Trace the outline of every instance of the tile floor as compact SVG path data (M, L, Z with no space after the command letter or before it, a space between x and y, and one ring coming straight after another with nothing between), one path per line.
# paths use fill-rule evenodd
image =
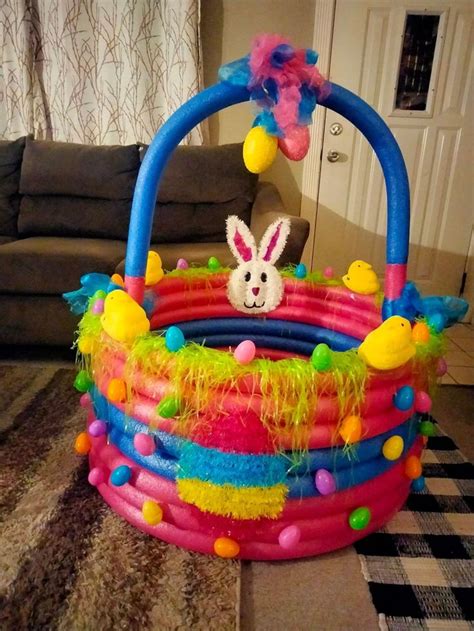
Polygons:
M442 382L444 384L474 385L474 326L471 324L458 324L447 330L448 344L446 359L448 367L448 373L443 377Z

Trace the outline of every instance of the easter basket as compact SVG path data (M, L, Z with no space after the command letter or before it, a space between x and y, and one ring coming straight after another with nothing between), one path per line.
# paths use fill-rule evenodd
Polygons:
M465 306L445 298L423 298L406 277L409 228L409 188L403 157L390 130L370 106L343 87L324 81L315 69L316 53L294 49L286 40L261 37L249 56L221 68L221 81L189 100L164 124L149 147L139 173L133 201L124 279L91 274L83 277L81 289L66 296L77 311L84 311L77 336L80 368L75 384L87 413L87 429L76 438L76 451L89 456L89 479L113 510L141 530L178 546L222 557L265 560L310 556L343 547L381 527L401 508L411 489L421 490L424 484L420 459L426 437L436 431L430 413L432 389L443 370L443 328L454 322ZM244 145L244 159L250 170L263 171L278 147L291 158L300 159L307 149L307 126L316 103L333 110L353 123L366 137L380 161L387 189L388 228L384 294L370 265L356 260L342 280L308 270L301 264L277 270L276 265L291 227L285 218L275 220L258 245L246 225L235 216L227 219L227 239L238 266L225 269L212 257L207 267L190 267L181 259L176 269L164 274L158 254L148 252L158 183L171 152L195 125L222 108L252 99L262 108Z

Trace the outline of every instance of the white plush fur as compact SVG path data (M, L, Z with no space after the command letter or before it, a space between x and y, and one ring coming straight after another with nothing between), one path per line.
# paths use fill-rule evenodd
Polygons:
M235 216L230 216L227 220L227 240L230 248L238 263L238 267L231 273L228 284L227 293L230 302L234 308L244 313L267 313L275 309L280 303L283 297L283 281L275 265L284 249L290 230L290 221L286 218L279 218L269 226L262 238L257 252L255 240L245 223ZM267 254L268 260L263 260ZM267 252L271 244L271 251Z

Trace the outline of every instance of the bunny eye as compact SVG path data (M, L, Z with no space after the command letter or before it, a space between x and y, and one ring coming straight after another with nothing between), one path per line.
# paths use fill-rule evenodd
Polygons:
M246 282L249 282L251 278L251 274L252 273L248 272L246 273L244 278Z
M261 281L265 283L266 281L267 283L267 275L266 273L262 273L261 276Z

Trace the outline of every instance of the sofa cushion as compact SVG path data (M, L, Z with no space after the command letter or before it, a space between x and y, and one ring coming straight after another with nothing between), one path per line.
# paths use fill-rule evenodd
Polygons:
M78 288L80 284L80 277L89 272L113 273L117 264L123 259L125 252L125 243L120 241L93 239L81 239L50 237L33 237L16 241L0 246L0 294L5 293L55 295Z
M25 146L26 137L22 137L14 141L0 141L0 235L15 237L17 234L17 220L19 204L19 197L18 193L22 158Z
M138 145L122 146L97 146L51 141L40 141L27 138L21 171L20 193L27 195L60 195L98 198L114 200L128 199L132 197L139 166Z
M74 237L83 237L126 240L128 232L131 204L131 200L111 200L49 195L39 196L26 195L21 199L18 226L19 234L23 237L36 235Z

